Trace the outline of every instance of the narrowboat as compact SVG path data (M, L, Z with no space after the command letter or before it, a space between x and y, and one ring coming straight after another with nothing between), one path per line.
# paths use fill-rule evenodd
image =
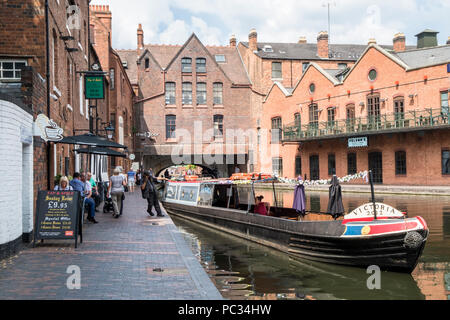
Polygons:
M295 209L278 207L276 204L270 208L270 215L254 214L255 200L254 183L238 183L234 180L215 180L200 181L166 181L161 196L162 203L168 214L173 215L271 247L286 253L295 259L306 260L364 268L374 265L382 270L409 273L414 270L423 251L429 232L425 220L421 217L406 218L406 214L386 204L372 202L361 206L337 220L327 214L310 212L306 215L299 214Z

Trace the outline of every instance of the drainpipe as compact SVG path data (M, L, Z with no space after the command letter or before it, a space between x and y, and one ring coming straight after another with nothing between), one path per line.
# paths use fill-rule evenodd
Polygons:
M47 115L49 119L51 119L50 96L50 59L49 36L49 7L48 0L45 0L45 11L46 45L46 78L47 86L46 90L47 108ZM51 171L50 173L51 168L50 164L51 152L51 148L49 140L47 144L47 188L49 191L51 188Z

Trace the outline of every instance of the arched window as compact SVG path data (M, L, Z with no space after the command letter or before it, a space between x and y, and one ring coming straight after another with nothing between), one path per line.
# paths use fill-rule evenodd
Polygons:
M214 136L215 138L219 137L219 138L223 137L223 122L224 116L222 115L214 115L213 119L214 129Z
M182 72L192 72L192 59L190 58L182 58Z
M282 119L281 117L277 117L272 119L272 128L271 132L272 136L272 143L279 143L281 140Z
M196 61L196 72L201 73L206 73L206 59L204 58L197 58Z
M175 139L176 137L175 133L176 129L176 116L174 115L166 115L166 139Z

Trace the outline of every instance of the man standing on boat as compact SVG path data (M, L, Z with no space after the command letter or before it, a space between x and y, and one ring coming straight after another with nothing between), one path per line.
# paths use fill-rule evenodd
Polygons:
M153 212L152 211L153 206L154 206L158 217L163 217L164 215L162 214L157 195L156 186L153 184L157 182L157 180L149 171L145 171L144 174L143 182L141 186L142 194L143 198L147 199L148 205L148 207L147 212L148 212L150 216L154 216Z

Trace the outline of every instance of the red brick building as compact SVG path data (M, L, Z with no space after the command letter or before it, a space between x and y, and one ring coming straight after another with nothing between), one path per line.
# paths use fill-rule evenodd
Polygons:
M262 171L275 172L283 176L294 177L300 174L310 179L328 179L334 174L342 176L369 169L373 170L376 183L403 185L448 185L450 181L450 147L449 102L448 98L450 85L450 45L437 46L436 32L426 30L418 35L418 47L413 49L406 48L404 34L395 35L393 50L386 49L373 43L367 47L353 66L342 71L338 68L326 69L318 63L311 63L292 89L277 81L264 101L262 127L269 131L271 136L265 144L267 160L262 166Z
M295 43L258 42L258 36L256 30L252 29L249 34L247 42L239 42L238 49L250 78L252 86L251 104L253 117L252 127L256 129L258 138L256 148L260 149L265 147L258 143L265 139L264 132L262 128L263 102L275 82L280 83L286 89L287 93L291 92L308 67L313 62L326 70L334 70L333 73L338 76L340 70L343 74L347 68L351 68L360 57L366 47L365 45L345 44L330 44L328 40L328 33L323 31L318 34L316 43L307 43L306 38L302 37ZM261 162L266 158L255 157L255 171L261 171ZM381 47L392 50L393 45ZM263 154L260 150L259 155Z
M102 67L104 71L108 72L106 78L108 85L106 94L108 102L106 113L100 116L99 123L105 125L110 124L116 129L114 139L115 141L128 147L126 151L129 155L134 153L133 125L134 117L134 111L133 104L135 93L127 74L127 64L122 61L119 55L111 46L112 30L112 14L108 6L102 5L92 5L90 8L90 22L91 42L97 53ZM110 167L121 166L126 170L130 169L132 162L127 158L111 158Z
M195 164L205 166L206 170L217 170L220 176L229 176L234 170L237 163L242 171L248 171L250 137L245 138L243 133L250 128L251 115L250 99L251 89L248 77L236 47L232 42L229 46L204 46L194 33L183 45L145 45L142 28L140 25L137 33L138 43L137 50L122 50L118 52L128 67L127 71L132 83L137 89L139 98L136 102L140 109L140 121L137 126L138 135L142 135L139 141L139 155L145 168L153 168L156 173L174 164ZM182 154L181 149L187 157L174 162L172 154ZM237 133L242 140L227 135L232 132Z

